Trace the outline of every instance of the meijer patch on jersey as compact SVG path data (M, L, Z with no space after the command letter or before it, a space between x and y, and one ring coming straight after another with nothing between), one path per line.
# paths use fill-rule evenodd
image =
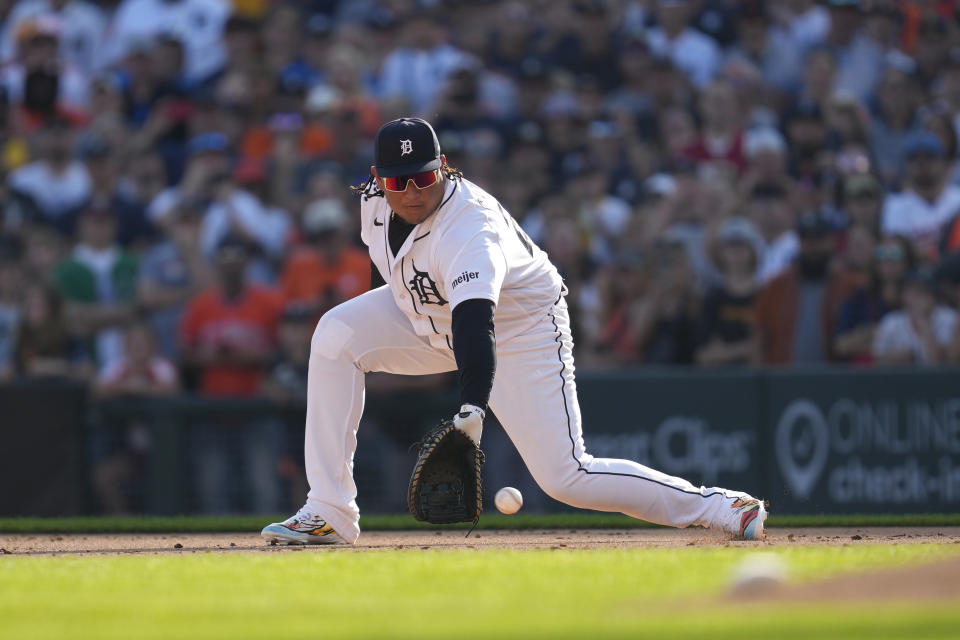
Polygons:
M467 272L465 271L451 282L451 289L454 289L461 284L467 283L468 282L479 277L479 272Z

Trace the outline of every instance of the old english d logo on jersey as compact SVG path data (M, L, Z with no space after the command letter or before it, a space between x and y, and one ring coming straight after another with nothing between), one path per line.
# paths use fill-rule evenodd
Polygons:
M405 140L400 140L401 150L401 156L411 154L413 150L412 149L412 140L408 139L403 139Z
M430 277L428 273L421 271L416 268L415 264L411 262L414 274L414 277L408 281L411 290L419 299L419 301L422 305L431 304L442 306L448 303L440 294L436 284Z

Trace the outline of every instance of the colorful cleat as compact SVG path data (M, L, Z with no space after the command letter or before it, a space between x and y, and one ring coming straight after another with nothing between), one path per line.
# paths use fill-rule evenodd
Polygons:
M728 506L730 510L723 529L741 539L748 540L761 540L764 536L764 522L767 517L767 503L746 494L731 496L732 503Z
M293 516L282 522L269 524L261 532L261 536L272 545L341 544L347 544L323 518L308 511L302 509Z

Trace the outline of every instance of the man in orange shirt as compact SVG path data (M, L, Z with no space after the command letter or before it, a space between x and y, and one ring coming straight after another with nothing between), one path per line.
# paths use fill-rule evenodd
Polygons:
M368 290L370 283L370 262L366 252L349 245L346 230L348 220L344 205L337 199L322 199L309 204L303 215L302 229L306 243L294 253L288 261L282 274L282 288L285 300L305 306L316 312L318 318L327 310Z
M203 395L226 396L252 396L258 394L265 367L269 364L276 341L276 333L282 308L280 298L273 291L246 283L245 272L249 249L242 239L228 237L220 245L216 253L217 285L196 295L189 303L181 322L180 333L184 364L198 372L198 391Z
M184 364L197 372L197 390L203 396L250 397L260 393L266 370L274 354L277 330L282 309L280 297L270 290L247 283L245 273L250 250L242 239L229 236L221 242L216 253L217 285L198 294L189 302L180 325L181 351ZM233 414L190 425L199 506L206 513L225 513L245 507L259 514L278 510L279 484L276 467L283 445L282 426L275 421ZM247 497L249 501L244 505L236 500Z

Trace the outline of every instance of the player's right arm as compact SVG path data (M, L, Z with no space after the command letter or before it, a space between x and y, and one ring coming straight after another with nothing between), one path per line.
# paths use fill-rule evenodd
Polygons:
M460 378L461 410L454 422L478 443L483 419L496 373L496 341L494 317L497 302L506 273L506 261L496 232L480 212L476 211L460 217L454 227L449 229L437 246L436 261L439 273L443 279L452 311L452 344Z

